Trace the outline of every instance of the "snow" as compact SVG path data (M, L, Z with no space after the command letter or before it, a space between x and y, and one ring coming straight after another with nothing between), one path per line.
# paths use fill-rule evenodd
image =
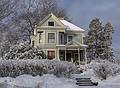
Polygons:
M79 74L72 74L71 78L59 77L54 76L56 75L50 74L45 74L42 76L34 76L26 74L15 77L17 78L7 77L1 77L0 80L0 88L120 88L120 75L119 73L113 76L109 76L107 79L102 81L97 77L96 76L92 68L93 67L97 67L94 65L99 65L99 63L93 62L92 62L86 67L88 67L83 73ZM80 78L78 77L83 78L81 77L86 78L84 77L88 78L92 78L90 79L94 82L98 82L98 86L80 86L76 85L76 81L75 78ZM113 67L114 69L114 65L111 64ZM106 63L110 64L111 63L106 62Z
M2 78L0 78L0 81L1 83L6 82L8 86L6 87L9 88L14 88L15 84L17 86L21 86L25 88L36 88L36 86L39 82L41 86L40 88L57 88L55 87L60 88L75 88L78 86L74 84L72 79L62 78L57 78L56 76L48 74L45 75L44 75L40 77L41 76L36 76L34 77L30 75L22 75L15 78L6 77Z
M64 61L60 61L55 59L53 60L49 60L45 59L39 60L28 59L26 60L0 60L0 78L1 76L4 77L8 76L13 77L15 77L22 74L30 74L35 76L38 75L49 74L53 74L60 77L62 76L69 77L71 74L76 73L77 69L75 65L76 64L74 64L70 62Z
M67 30L68 31L79 31L84 32L85 30L69 22L65 20L60 20L64 25L68 27Z
M99 83L99 85L97 86L78 86L75 84L75 80L72 78L73 79L65 78L59 78L51 74L47 74L42 76L33 76L24 74L24 75L19 76L15 78L7 77L0 78L0 88L2 88L1 85L3 83L8 86L4 88L120 88L120 75L114 76L115 77L110 77L106 80L102 81L98 81ZM81 74L75 74L72 76L77 77L83 77L87 75L88 76L93 76L92 70L88 70L83 73ZM39 83L40 87L36 87ZM16 86L18 87L15 87Z

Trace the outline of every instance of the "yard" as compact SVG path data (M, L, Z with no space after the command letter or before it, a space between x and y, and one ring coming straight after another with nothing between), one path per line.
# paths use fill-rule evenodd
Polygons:
M63 78L59 78L53 75L49 74L48 74L41 76L34 76L34 77L30 75L22 75L15 78L7 77L0 78L0 88L57 88L55 87L60 88L120 88L120 75L114 76L116 77L111 77L106 80L102 81L96 80L99 81L99 85L97 86L78 86L74 83L77 82L73 79L76 77L84 77L86 74L86 77L93 75L88 73L91 73L91 71L88 71L84 73L80 75L81 74L74 75L73 78L70 79L62 77ZM91 78L95 79L94 77Z

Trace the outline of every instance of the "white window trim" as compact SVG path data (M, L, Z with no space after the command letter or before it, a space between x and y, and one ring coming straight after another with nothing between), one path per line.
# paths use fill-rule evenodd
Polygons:
M47 26L51 27L55 27L55 21L53 20L48 20L47 22ZM54 22L54 26L49 26L48 23L50 22Z
M70 36L74 37L74 35L67 35L67 41L67 42L71 42L69 41L68 40L69 40L68 37Z
M47 44L56 44L56 32L47 32ZM55 35L55 42L53 43L49 43L48 40L48 34L50 33L54 33Z

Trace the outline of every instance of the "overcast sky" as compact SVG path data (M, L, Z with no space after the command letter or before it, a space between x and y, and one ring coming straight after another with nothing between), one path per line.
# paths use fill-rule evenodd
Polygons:
M115 30L115 33L113 35L113 47L115 48L119 48L120 50L120 0L58 0L59 3L58 3L60 7L61 7L65 8L69 16L71 17L74 24L86 30L88 29L88 26L90 22L93 18L97 18L96 17L101 19L101 21L105 22L103 23L110 22L112 23Z

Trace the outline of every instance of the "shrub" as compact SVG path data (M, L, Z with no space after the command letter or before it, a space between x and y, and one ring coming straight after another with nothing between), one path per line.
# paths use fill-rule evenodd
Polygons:
M93 65L95 66L92 66L93 69L96 76L100 78L102 80L104 80L108 78L109 76L113 76L119 73L120 71L120 66L117 64L110 62L106 60L102 60L98 62L94 62Z
M62 61L54 60L50 60L44 59L42 60L0 60L0 76L2 77L11 76L9 77L14 77L24 74L30 74L34 76L38 75L42 76L40 75L47 74L53 74L57 76L63 76L67 77L71 75L71 74L76 72L76 68L77 69L73 63Z
M9 53L8 51L3 57L3 59L7 60L10 59L14 60L21 59L42 59L46 58L46 56L44 52L38 47L37 48L30 46L30 44L26 42L24 43L20 43L10 47Z

